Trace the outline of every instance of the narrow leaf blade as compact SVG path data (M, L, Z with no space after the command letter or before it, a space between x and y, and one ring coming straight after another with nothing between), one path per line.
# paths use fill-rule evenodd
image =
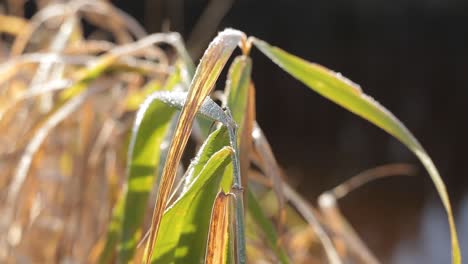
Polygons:
M317 64L311 63L293 55L288 53L261 40L253 38L253 43L258 48L269 58L284 70L297 79L319 94L376 125L395 137L408 147L420 160L425 167L432 179L447 212L451 235L452 251L452 259L453 263L461 263L461 257L455 224L449 199L445 185L442 180L437 169L429 156L417 140L407 128L390 112L369 96L363 93L359 86L343 76Z
M207 251L205 259L205 263L208 264L226 263L228 259L228 255L227 248L229 240L229 211L230 196L225 194L224 192L220 192L217 196L214 203L212 212L207 245Z
M199 65L196 70L188 95L186 102L181 112L174 136L168 152L168 157L164 168L161 182L156 201L147 248L146 264L150 262L152 256L161 219L171 190L175 180L175 175L184 149L190 135L194 118L198 110L205 99L211 91L220 73L232 52L243 36L241 32L229 29L220 33L212 42L205 53Z
M231 147L224 147L212 155L198 175L194 179L192 183L174 203L165 212L161 222L160 233L157 237L157 249L152 257L152 263L184 263L197 262L203 259L206 244L201 242L207 240L210 217L212 206L220 187L221 180L225 167L229 164L232 151ZM206 216L202 220L200 216Z
M141 227L147 206L147 201L153 185L154 179L154 174L159 164L161 150L160 146L167 132L175 110L162 102L151 97L147 99L138 112L132 132L132 136L129 148L128 159L128 177L126 185L123 214L122 219L122 233L119 245L119 263L128 263L132 258L141 235Z
M239 134L241 134L241 127L243 123L245 113L247 109L248 96L250 83L251 78L252 62L250 58L246 56L242 55L235 58L233 62L230 67L228 77L226 84L226 92L227 101L225 104L230 110L233 118L236 123L240 126L239 130Z
M228 77L226 83L226 87L225 92L226 96L224 104L231 112L232 117L238 126L238 132L239 138L238 142L242 180L243 184L247 183L247 176L249 168L252 145L251 135L255 118L255 89L251 81L252 62L249 56L242 55L237 57L236 57L230 67Z

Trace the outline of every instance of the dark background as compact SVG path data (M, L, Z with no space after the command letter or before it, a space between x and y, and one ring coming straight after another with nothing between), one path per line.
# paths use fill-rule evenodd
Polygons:
M416 136L433 158L447 184L455 209L462 244L468 243L468 207L466 167L467 129L465 112L468 84L468 1L444 0L399 0L395 1L375 0L334 0L330 1L290 0L236 0L217 28L233 27L265 40L305 59L322 64L350 78L399 117ZM280 163L288 173L290 182L312 201L322 192L335 186L362 170L393 162L407 162L419 164L411 153L384 132L317 95L283 72L257 51L253 51L253 77L257 91L257 118L271 142ZM448 230L443 209L430 179L421 167L418 177L395 177L371 183L346 197L341 203L343 211L371 248L384 263L448 263L450 256ZM151 32L171 29L180 32L189 40L194 26L210 1L202 0L173 0L139 1L112 1L139 20ZM206 34L211 38L216 33L207 30Z

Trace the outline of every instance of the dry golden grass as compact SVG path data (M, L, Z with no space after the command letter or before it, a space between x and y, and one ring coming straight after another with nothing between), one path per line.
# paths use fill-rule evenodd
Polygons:
M96 1L73 1L68 4L54 4L43 7L30 21L15 16L1 15L2 33L7 37L0 43L2 47L0 72L1 86L0 109L0 150L2 171L0 178L1 197L0 210L0 241L0 263L54 263L68 259L86 264L94 246L104 235L108 224L110 212L120 191L125 174L125 151L133 114L127 101L142 92L142 87L150 80L163 83L172 67L168 53L152 43L160 42L168 37L154 36L142 42L134 42L138 38L146 37L145 31L128 16L106 2ZM84 36L80 19L85 19L97 26L88 38Z
M44 4L30 20L22 18L20 8L24 1L10 1L12 13L0 15L0 61L0 263L64 263L151 262L186 258L195 262L204 259L206 263L245 263L247 254L250 263L345 263L349 261L379 263L340 212L336 201L368 181L391 175L414 174L412 166L401 164L384 166L364 172L321 196L317 209L289 186L269 143L255 118L255 87L250 77L252 64L249 53L253 44L282 68L315 91L384 129L412 149L429 171L448 213L451 230L454 263L460 263L455 226L447 193L438 173L430 158L410 132L388 111L362 92L359 87L344 77L316 64L309 63L255 38L247 38L244 33L231 29L223 30L209 45L196 70L178 33L148 34L133 18L105 1L76 0L65 3ZM243 53L230 66L225 89L212 95L222 102L222 108L208 98L232 52L238 45ZM199 147L197 156L188 164L181 164L181 157L190 138ZM164 122L156 125L154 109L166 109ZM93 31L85 36L82 21L95 25ZM211 124L198 120L197 116L206 116ZM180 115L174 115L171 107L180 108ZM191 52L198 53L200 48L198 43ZM191 247L203 252L190 252ZM142 204L127 204L135 200ZM206 225L198 226L198 219Z

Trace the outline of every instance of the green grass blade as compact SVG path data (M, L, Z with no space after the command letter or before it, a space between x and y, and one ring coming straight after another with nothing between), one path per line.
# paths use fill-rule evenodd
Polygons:
M202 169L211 156L225 146L229 146L229 140L227 131L224 127L215 131L209 136L200 149L200 150L193 161L190 165L188 170L190 173L185 182L185 186L191 185L193 181L193 177L199 174Z
M277 233L273 224L265 215L259 203L253 193L248 188L248 196L247 200L248 206L248 211L250 215L254 220L259 228L261 228L267 240L268 245L276 255L278 259L279 263L285 264L290 263L290 261L286 253L283 248L279 246L279 241Z
M236 123L239 127L239 135L241 134L242 126L247 105L247 101L249 89L251 72L252 68L252 63L250 58L242 55L235 58L229 70L228 79L226 85L226 92L225 90L227 100L226 105L230 110L233 118Z
M225 92L225 97L223 100L223 106L228 107L235 122L239 127L239 135L241 135L242 128L245 111L246 111L248 90L250 82L252 63L250 58L242 55L236 57L230 66L227 78ZM208 135L213 125L213 123L209 120L197 118L197 123L201 131L202 136Z
M247 183L247 176L250 164L250 157L252 149L252 138L251 140L252 128L255 117L255 102L254 89L251 83L252 60L247 56L243 55L235 58L230 67L226 83L225 96L223 104L225 106L230 110L232 118L238 126L238 141L240 168L242 178L242 182Z
M186 96L185 92L155 92L147 99L138 112L133 131L131 143L129 150L129 166L128 179L123 217L121 241L119 247L119 263L126 263L131 260L134 254L136 246L141 235L140 227L142 223L148 197L154 182L154 172L158 170L158 166L161 160L161 150L159 147L167 134L169 124L175 110L174 108L181 109ZM217 151L222 147L230 144L225 133L215 133L221 137L213 137L205 143L204 151L196 158L197 162L194 162L192 175L198 175L208 159ZM231 122L218 105L207 99L201 108L199 114L204 115L209 118L219 120L223 123L229 123ZM190 182L190 176L187 182Z
M263 41L258 39L253 39L254 45L258 48L269 58L284 70L316 92L330 100L381 128L399 140L415 153L425 167L432 179L447 212L450 228L452 248L452 257L453 263L461 263L461 258L457 234L450 203L446 188L436 168L431 159L424 149L417 140L405 126L390 112L373 99L362 92L360 87L341 75L317 64L311 63L286 52Z
M108 263L108 258L104 256L111 256L115 249L117 242L116 237L120 238L118 247L119 251L119 261L125 263L132 259L137 243L141 235L140 227L142 223L149 194L153 185L154 177L154 172L158 166L161 154L160 144L166 135L168 131L170 120L174 114L175 110L163 103L150 97L144 103L140 108L132 131L131 143L129 147L127 181L126 186L114 209L111 221L117 224L110 225L106 242L105 248L101 255L101 263ZM171 76L163 88L170 90L176 85ZM157 90L162 89L159 87L150 87ZM114 226L118 226L118 229L112 230ZM113 234L118 231L118 235Z
M220 185L225 167L229 164L232 151L231 147L223 147L222 149L214 153L204 165L203 168L198 175L194 177L191 184L175 202L165 212L162 218L159 232L156 243L158 246L152 257L152 263L199 263L203 261L206 250L206 244L212 207L217 194L220 189ZM219 130L211 136L216 137L222 133L227 137L226 133Z
M123 263L127 262L132 259L136 246L141 235L140 229L146 208L147 200L154 182L154 176L159 164L161 160L161 143L169 132L170 120L174 117L175 110L161 101L154 99L154 94L148 97L141 106L139 110L132 130L131 141L128 151L127 182L125 187L113 210L111 220L111 225L109 226L104 249L100 257L100 263L109 263L110 257L112 257L118 243L119 255L118 259ZM151 83L147 85L149 90L172 90L180 81L180 76L178 70L171 75L162 88Z
M176 110L153 97L149 97L138 111L132 132L132 136L129 148L128 161L128 177L126 185L124 205L122 220L122 233L118 248L119 250L119 263L128 263L132 258L141 235L141 227L147 206L147 202L149 194L153 186L154 178L154 173L159 164L160 154L160 146L168 130L173 115Z
M233 51L244 35L241 32L233 30L224 30L211 42L200 62L197 68L188 92L187 99L181 112L174 135L169 148L168 157L164 166L161 183L159 187L154 209L149 237L146 249L145 264L150 262L159 229L160 222L166 207L167 201L175 180L175 175L184 149L191 133L193 121L196 114L206 98L211 92L215 83L225 64Z

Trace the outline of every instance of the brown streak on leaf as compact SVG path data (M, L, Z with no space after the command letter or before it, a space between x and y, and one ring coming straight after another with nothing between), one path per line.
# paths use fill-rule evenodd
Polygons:
M208 241L207 242L207 249L205 261L206 264L212 264L225 263L227 255L226 253L226 249L228 241L229 214L229 195L225 194L224 192L220 192L216 197L212 211L211 218Z

